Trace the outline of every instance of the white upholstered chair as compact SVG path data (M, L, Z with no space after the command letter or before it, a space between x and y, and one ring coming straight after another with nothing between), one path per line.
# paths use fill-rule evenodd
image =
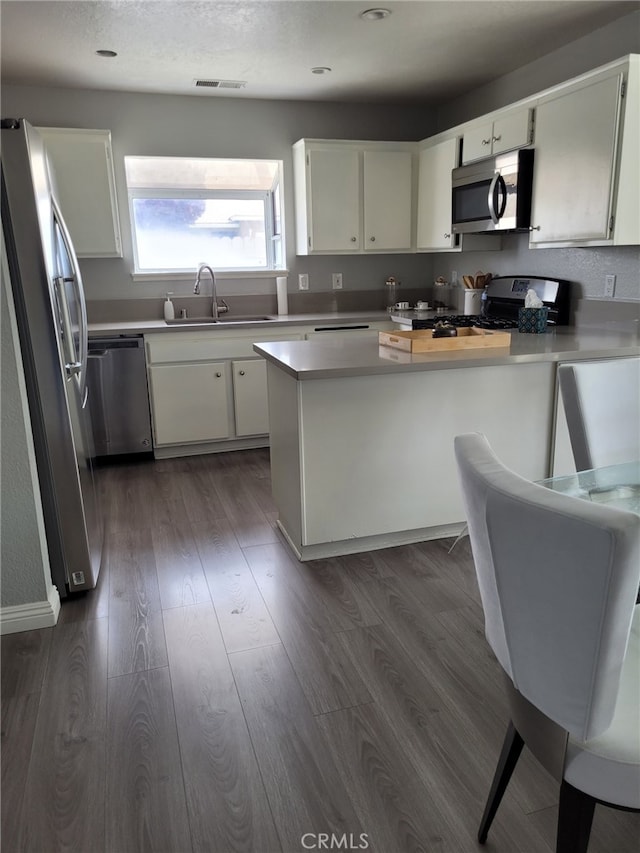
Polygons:
M519 477L500 463L483 435L467 434L455 438L455 449L485 621L485 634L505 674L511 718L477 838L483 844L524 743L561 784L556 853L586 853L595 803L633 810L640 810L640 607L634 604L640 576L640 516L557 493Z
M640 459L640 358L619 358L599 361L560 365L558 373L560 387L576 469L580 471Z

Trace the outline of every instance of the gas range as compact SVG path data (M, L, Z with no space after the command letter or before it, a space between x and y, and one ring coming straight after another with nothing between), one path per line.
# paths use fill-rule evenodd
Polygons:
M486 289L487 300L483 300L484 308L480 315L439 314L428 317L411 317L411 328L416 329L432 329L437 322L446 321L457 327L465 327L476 326L487 329L518 329L518 313L520 308L524 307L526 294L529 289L534 290L545 306L549 308L548 327L568 325L570 309L570 282L565 280L556 280L533 276L525 277L505 277L492 278Z
M486 329L495 330L518 328L518 323L517 319L490 317L484 317L480 315L457 315L440 314L429 318L416 318L412 320L412 329L433 329L437 323L445 322L458 328L475 327Z

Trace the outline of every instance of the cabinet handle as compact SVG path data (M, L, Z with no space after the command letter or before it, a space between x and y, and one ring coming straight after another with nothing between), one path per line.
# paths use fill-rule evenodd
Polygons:
M223 375L222 374L221 372L216 372L216 374L215 374L217 378L219 378Z
M529 230L532 231L540 231L542 227L538 226L530 226Z
M245 371L244 370L240 370L239 373L240 376L244 376L245 375Z
M375 238L376 239L373 235L371 238L370 236L370 241L373 242L375 242Z
M493 142L499 142L501 139L501 135L497 135L499 136L493 136Z
M451 235L450 233L444 233L444 235L443 235L445 239L450 239Z
M356 242L357 240L358 239L354 236L351 237L351 242Z
M482 145L489 145L491 142L491 138L487 138L489 139L483 139L482 141Z

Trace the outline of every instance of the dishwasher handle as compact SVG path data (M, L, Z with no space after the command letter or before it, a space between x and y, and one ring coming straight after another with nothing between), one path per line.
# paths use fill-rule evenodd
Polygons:
M92 392L96 390L89 399L89 405L93 427L94 440L95 444L102 444L106 453L111 442L109 427L109 421L105 397L105 371L112 369L109 349L89 351L88 358L88 363L91 374L90 384Z

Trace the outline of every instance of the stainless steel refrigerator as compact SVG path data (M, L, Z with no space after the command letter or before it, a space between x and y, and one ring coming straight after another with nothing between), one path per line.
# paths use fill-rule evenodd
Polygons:
M92 463L91 437L86 383L88 347L86 305L78 262L55 196L55 187L40 134L23 119L1 119L1 203L2 223L24 368L52 579L61 597L96 586L102 557L103 527Z

